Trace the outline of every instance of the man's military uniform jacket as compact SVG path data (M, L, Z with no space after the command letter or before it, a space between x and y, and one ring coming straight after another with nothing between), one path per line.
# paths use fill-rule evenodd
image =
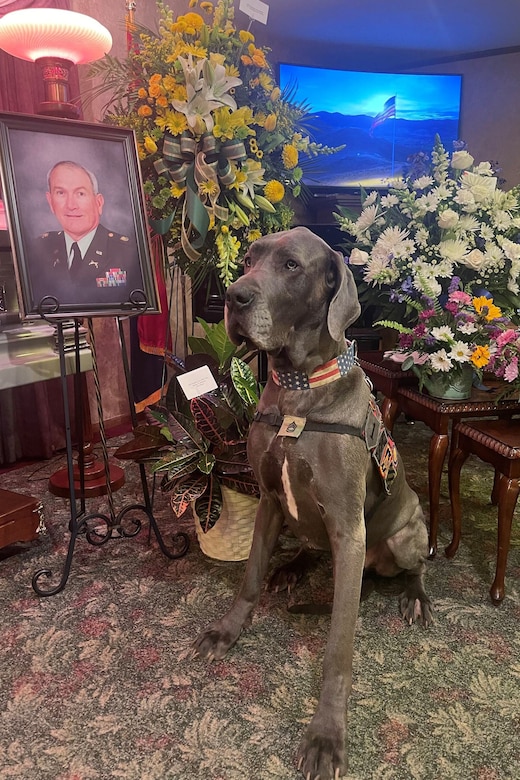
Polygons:
M58 299L60 305L122 303L128 300L133 289L142 289L142 280L136 245L128 237L108 230L103 225L99 225L84 258L69 269L65 237L63 231L45 233L36 240L32 260L31 275L34 302L37 306L42 298L49 295Z

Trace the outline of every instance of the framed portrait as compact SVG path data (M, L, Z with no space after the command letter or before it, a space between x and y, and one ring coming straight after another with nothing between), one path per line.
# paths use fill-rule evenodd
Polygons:
M134 133L128 129L73 120L0 112L0 164L3 192L22 317L27 319L158 313L158 298L151 256L140 169Z

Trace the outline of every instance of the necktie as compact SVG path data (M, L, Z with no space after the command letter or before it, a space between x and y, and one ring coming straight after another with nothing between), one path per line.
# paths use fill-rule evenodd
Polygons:
M72 274L78 271L81 264L82 256L77 242L74 242L71 247L73 255L72 264L71 262L70 271Z

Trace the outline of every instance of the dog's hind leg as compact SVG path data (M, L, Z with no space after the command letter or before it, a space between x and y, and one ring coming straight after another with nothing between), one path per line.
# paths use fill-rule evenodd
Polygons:
M294 557L277 567L269 579L267 586L269 590L276 592L286 590L290 593L292 589L299 582L302 577L316 566L321 556L319 552L311 551L303 547L298 550Z
M211 660L223 658L228 650L235 644L242 630L248 623L260 596L263 582L267 572L269 561L273 552L283 524L283 515L276 499L262 495L257 511L252 545L241 587L229 611L220 619L212 623L197 637L192 646L192 655Z

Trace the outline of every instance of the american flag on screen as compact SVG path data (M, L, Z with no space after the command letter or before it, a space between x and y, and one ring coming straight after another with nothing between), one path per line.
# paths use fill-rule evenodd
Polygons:
M396 96L392 96L384 103L383 110L377 114L373 121L368 134L372 135L374 129L379 125L383 123L388 119L396 117Z

